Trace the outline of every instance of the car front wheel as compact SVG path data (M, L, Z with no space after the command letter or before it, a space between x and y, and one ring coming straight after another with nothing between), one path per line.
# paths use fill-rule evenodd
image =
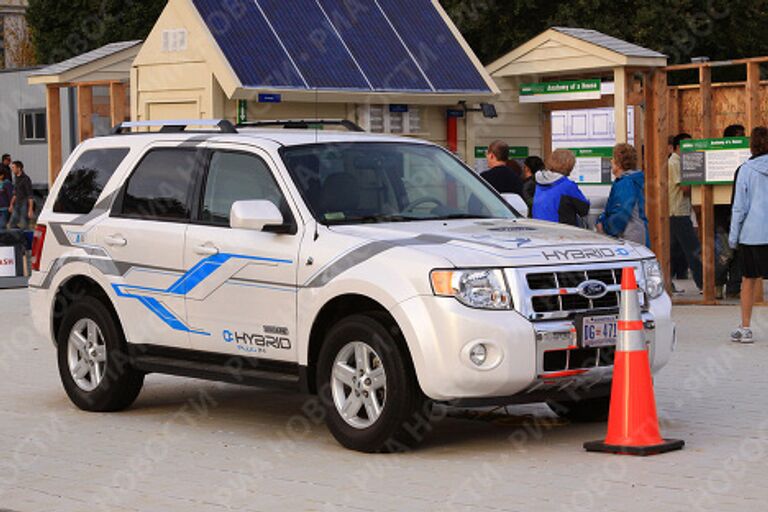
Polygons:
M340 321L327 335L318 360L318 389L325 408L328 428L341 445L351 449L368 453L402 451L416 446L432 428L429 424L430 404L420 390L407 354L397 338L400 332L380 315L355 315Z

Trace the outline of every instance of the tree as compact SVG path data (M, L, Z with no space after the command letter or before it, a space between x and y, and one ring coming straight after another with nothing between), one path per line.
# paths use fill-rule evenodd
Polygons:
M764 55L768 54L768 38L764 38L764 28L768 22L768 0L571 0L567 2L543 2L532 0L443 0L443 4L482 61L489 63L552 26L564 26L593 29L668 54L672 63L688 62L692 57L705 56L718 60Z
M31 33L37 61L42 64L58 62L110 43L120 41L144 39L150 32L166 3L166 0L73 0L65 2L58 0L29 0L27 20Z

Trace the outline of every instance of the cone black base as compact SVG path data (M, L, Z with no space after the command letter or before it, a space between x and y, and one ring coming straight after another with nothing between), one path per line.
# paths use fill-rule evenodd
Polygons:
M647 446L631 446L609 445L602 441L595 441L583 443L584 449L589 452L595 452L630 455L637 456L647 456L670 452L682 449L686 443L682 440L664 439L662 444Z

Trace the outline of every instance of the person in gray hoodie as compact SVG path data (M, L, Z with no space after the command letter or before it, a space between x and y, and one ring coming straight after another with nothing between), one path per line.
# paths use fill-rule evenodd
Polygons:
M768 223L765 219L768 212L768 127L756 127L752 133L750 143L752 157L741 167L735 186L735 196L733 205L729 239L730 246L738 251L742 271L741 308L742 321L740 326L730 334L733 342L753 343L753 334L751 328L751 319L755 296L755 291L761 278L768 279Z

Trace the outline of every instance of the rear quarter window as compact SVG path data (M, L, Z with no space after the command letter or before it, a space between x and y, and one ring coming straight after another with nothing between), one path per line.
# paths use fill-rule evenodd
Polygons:
M59 192L53 207L54 213L83 214L90 213L108 181L129 152L129 148L110 148L108 149L97 149L86 151L79 157L68 173Z

